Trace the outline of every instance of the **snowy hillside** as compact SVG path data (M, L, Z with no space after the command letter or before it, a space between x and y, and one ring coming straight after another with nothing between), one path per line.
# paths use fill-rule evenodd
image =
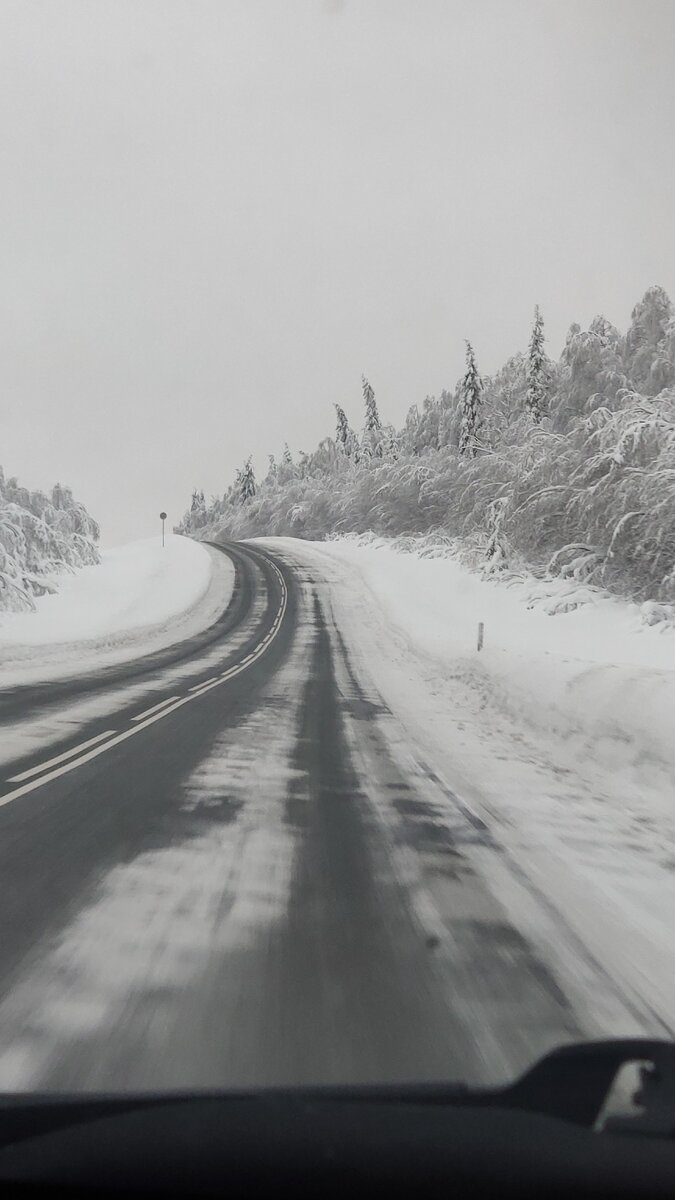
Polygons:
M401 430L382 422L371 384L363 379L364 425L358 435L338 404L336 436L325 438L314 452L294 459L287 445L279 463L271 456L266 477L258 484L250 459L225 494L207 505L203 492L196 490L179 530L198 537L288 535L312 540L349 532L420 536L429 532L459 540L462 550L497 572L512 568L598 585L634 599L668 604L675 601L675 309L662 288L652 287L635 308L625 336L600 315L583 331L573 324L558 363L546 357L542 317L538 309L527 353L517 353L491 378L480 379L475 349L467 344L467 372L455 388L412 407Z
M82 504L74 500L70 490L58 484L54 486L50 497L39 491L30 492L19 486L15 478L6 479L0 467L0 611L21 612L35 609L35 598L56 590L60 576L76 568L97 563L99 559L97 547L100 529Z

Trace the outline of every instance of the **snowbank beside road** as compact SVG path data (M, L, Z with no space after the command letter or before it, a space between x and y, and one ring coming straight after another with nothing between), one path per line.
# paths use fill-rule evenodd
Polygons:
M163 548L160 538L148 538L102 552L100 565L87 566L59 579L59 592L36 600L36 612L0 614L0 670L3 687L94 670L104 665L129 661L187 638L212 624L225 608L232 593L234 570L231 562L223 553L186 538L169 535Z
M415 649L438 663L461 673L464 680L482 692L484 703L543 733L578 740L588 755L616 766L650 766L667 769L675 780L675 739L672 728L675 711L675 629L672 624L644 625L637 605L587 590L590 604L552 616L532 600L532 583L513 583L508 587L480 576L452 558L422 558L413 553L396 553L382 540L367 545L359 538L314 545L324 553L357 568L384 615ZM486 626L483 652L476 653L478 621Z

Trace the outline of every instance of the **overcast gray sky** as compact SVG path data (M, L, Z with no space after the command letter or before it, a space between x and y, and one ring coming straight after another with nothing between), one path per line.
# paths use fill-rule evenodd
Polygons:
M30 488L67 482L101 522L107 544L155 532L160 507L178 520L194 486L221 493L249 452L264 471L267 452L311 447L333 428L334 401L360 424L360 375L368 373L385 417L400 423L409 405L454 384L463 367L463 338L472 338L484 374L527 343L535 301L542 306L551 353L559 354L568 325L602 312L622 328L646 287L659 282L675 297L675 3L668 0L55 0L0 0L0 463Z

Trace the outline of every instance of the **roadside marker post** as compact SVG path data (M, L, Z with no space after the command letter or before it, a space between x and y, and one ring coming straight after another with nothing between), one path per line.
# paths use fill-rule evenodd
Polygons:
M484 640L484 623L479 621L478 627L477 646L477 650L479 651L482 649Z
M165 545L165 530L164 523L167 516L167 512L160 512L160 518L162 522L162 547L166 546Z

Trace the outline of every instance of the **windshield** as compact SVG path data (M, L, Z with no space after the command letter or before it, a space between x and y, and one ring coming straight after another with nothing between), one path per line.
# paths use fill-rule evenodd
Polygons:
M451 1081L490 1086L512 1079L553 1047L604 1037L671 1038L675 847L675 288L672 52L675 8L669 4L461 0L7 0L0 9L1 461L0 502L0 1091L39 1092Z

